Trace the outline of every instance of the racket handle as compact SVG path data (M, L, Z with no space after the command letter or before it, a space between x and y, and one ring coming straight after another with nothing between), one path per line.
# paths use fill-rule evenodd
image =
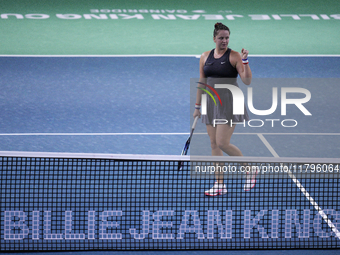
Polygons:
M199 117L197 116L196 116L193 123L192 128L193 129L195 129L197 122Z

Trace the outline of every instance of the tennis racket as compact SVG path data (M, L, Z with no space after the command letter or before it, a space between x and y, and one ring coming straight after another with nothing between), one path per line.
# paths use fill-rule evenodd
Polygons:
M181 155L187 155L187 151L188 152L191 140L195 128L199 117L197 116L196 116L193 123L190 134L186 142L182 151ZM178 170L182 170L183 165L183 161L179 161L178 164Z

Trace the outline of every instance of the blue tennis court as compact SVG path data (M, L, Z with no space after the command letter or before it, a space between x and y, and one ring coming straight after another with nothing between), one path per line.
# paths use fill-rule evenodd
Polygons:
M175 155L180 153L182 144L189 131L190 123L190 78L197 77L199 59L194 57L4 57L0 58L2 98L1 103L2 111L0 132L1 150L22 151L139 154L152 154ZM273 128L270 122L258 128L245 127L241 126L236 128L233 138L238 145L242 147L245 156L273 156L258 135L262 135L281 157L289 156L330 158L339 156L338 112L337 85L339 74L336 68L340 62L339 57L251 57L253 75L254 103L263 109L269 108L272 99L260 100L258 90L263 91L271 98L271 87L261 87L262 80L283 81L278 86L284 86L291 81L303 83L311 93L311 100L306 106L313 116L305 116L295 107L288 105L289 117L280 116L279 110L267 117L275 119L296 119L300 122L295 128L285 128L278 123ZM197 133L206 132L204 125L198 124ZM241 86L246 95L246 85ZM306 81L302 78L312 79ZM299 71L303 66L303 72Z

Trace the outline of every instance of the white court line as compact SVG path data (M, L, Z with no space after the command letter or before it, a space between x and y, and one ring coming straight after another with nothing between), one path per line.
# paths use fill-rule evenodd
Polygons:
M142 54L140 55L0 55L0 57L52 57L50 58L54 57L58 58L59 57L71 57L69 58L76 57L99 57L97 58L104 57L108 57L116 58L114 57L120 58L120 57L124 58L135 57L193 57L200 58L200 55L184 54Z
M319 135L323 136L324 135L340 135L340 133L263 133L261 134L268 135L311 135L315 136Z
M289 169L288 174L290 177L300 190L306 197L318 212L334 233L337 238L340 239L340 232L319 206L317 203L307 191L295 176ZM258 134L258 136L272 154L274 157L279 158L279 156L263 135L264 134Z
M159 135L162 136L166 135L173 136L180 135L178 136L184 135L188 135L191 133L187 132L181 132L175 133L171 132L165 133L156 133L158 132L152 133L134 133L130 132L132 133L0 133L0 136L135 136L133 135L140 136L155 136ZM256 136L263 135L301 135L322 136L339 136L340 134L340 133L235 133L232 135L258 135ZM204 133L196 133L193 135L207 135L207 133L202 132Z
M263 134L258 134L258 136L260 139L271 153L273 156L279 158L279 156L273 148L269 143L264 137Z
M340 133L232 133L235 135L257 135L261 134L266 135L302 135L321 136L327 136L327 135L331 136L335 136L340 135ZM196 133L199 134L208 134L206 133Z
M30 55L20 54L16 55L2 54L0 57L191 57L200 58L201 55L195 54L151 54L131 55L79 55ZM292 54L284 55L276 55L272 54L268 55L262 54L257 54L251 55L250 53L249 57L340 57L340 55L338 54L304 54L306 55L300 54L296 55Z
M255 54L253 55L249 55L249 57L340 57L340 55L338 54L313 54L315 55L311 54L307 54L303 55L304 54L292 55L293 54L287 55L259 55Z
M145 136L154 136L161 135L159 136L170 135L189 135L189 133L0 133L0 136L132 136L136 135Z

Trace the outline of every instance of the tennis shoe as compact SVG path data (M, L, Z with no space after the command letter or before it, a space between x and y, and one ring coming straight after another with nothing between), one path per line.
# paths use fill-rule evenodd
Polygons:
M252 170L250 172L246 172L246 181L244 185L244 191L250 191L255 186L256 182L256 177L259 173L260 171L258 167L256 166L257 167L252 167Z
M215 182L214 186L209 190L205 191L205 195L210 196L212 196L223 195L227 193L226 185L224 184L220 184L216 182Z

